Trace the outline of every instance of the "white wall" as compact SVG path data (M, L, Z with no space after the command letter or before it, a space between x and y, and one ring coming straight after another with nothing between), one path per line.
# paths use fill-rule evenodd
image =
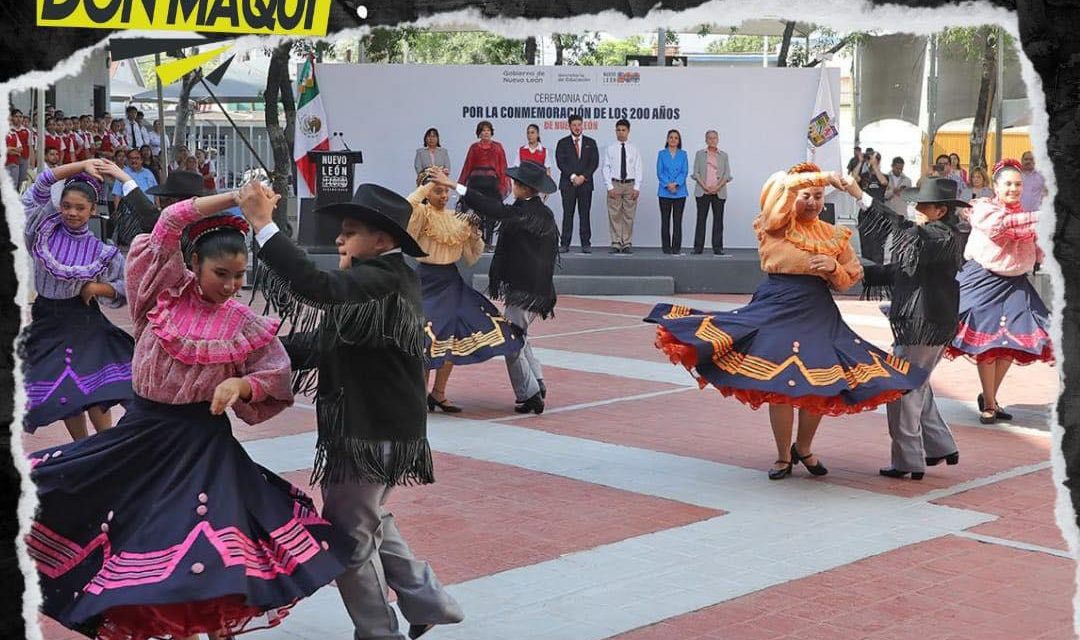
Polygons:
M322 64L315 70L331 131L342 131L350 147L364 151L364 163L357 168L357 182L377 182L405 194L414 188L413 158L426 127L438 127L457 176L479 120L492 120L497 138L511 155L525 140L525 128L531 121L540 125L543 142L554 153L555 142L567 132L544 127L565 127L566 118L500 118L502 107L554 106L559 107L648 108L650 119L632 118L631 139L643 154L645 177L633 239L637 246L659 246L659 213L655 161L669 128L679 128L692 166L694 152L704 146L704 131L717 128L721 146L730 156L734 181L730 184L725 220L725 247L757 247L750 224L757 213L761 187L769 175L805 159L807 126L813 110L820 76L819 69L777 68L717 68L537 67ZM603 188L594 191L591 221L594 247L608 245L610 236ZM615 116L584 118L601 147L614 142ZM691 191L683 223L684 247L693 239L695 208ZM537 102L537 94L577 94L578 101ZM839 145L831 145L837 157L818 159L828 171L841 169ZM834 97L840 98L839 69L826 69ZM638 82L614 82L613 72L640 72ZM651 118L653 110L660 107L679 110L678 118ZM495 116L462 114L466 106L496 109ZM547 201L561 222L561 203L557 193Z
M67 77L55 83L56 93L56 107L67 115L94 114L94 85L108 86L108 56L103 48L86 57L83 65L76 75ZM31 91L25 90L11 93L11 103L25 113L30 113L32 105Z

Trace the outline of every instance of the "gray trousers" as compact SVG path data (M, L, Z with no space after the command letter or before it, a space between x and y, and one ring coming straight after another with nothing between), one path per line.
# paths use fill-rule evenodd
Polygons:
M909 472L925 471L925 457L941 457L958 451L957 445L948 426L938 411L929 378L922 385L887 405L887 417L890 436L892 440L891 455L892 468ZM895 356L908 360L911 364L932 372L943 356L945 346L915 345L895 345L894 352Z
M543 379L543 371L540 363L533 353L527 334L528 328L538 315L518 307L509 305L505 307L504 316L509 322L522 330L524 343L522 349L516 353L505 358L507 368L516 399L518 403L524 402L535 395L540 391L539 381Z
M5 169L12 181L14 190L18 193L20 184L19 181L19 166L20 165L16 164L5 165Z
M363 483L340 483L321 488L324 501L323 516L358 541L346 570L336 581L342 600L353 623L355 640L403 640L397 617L390 604L387 587L394 589L401 612L411 624L447 624L459 622L464 618L460 606L442 587L428 563L416 559L402 537L392 514L383 508L392 488L384 485Z

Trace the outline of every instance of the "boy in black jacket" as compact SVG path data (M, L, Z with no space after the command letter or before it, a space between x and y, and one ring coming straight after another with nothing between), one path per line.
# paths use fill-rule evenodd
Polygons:
M340 271L321 271L272 221L272 210L247 213L259 246L260 271L256 284L292 327L290 335L283 339L297 373L294 390L317 390L318 438L312 481L320 484L324 500L323 516L359 541L346 573L337 579L338 589L355 627L355 640L401 638L387 595L388 584L395 589L402 612L411 624L410 637L418 637L435 625L462 621L461 608L442 588L427 563L415 559L383 504L394 485L434 483L431 454L426 434L426 396L422 305L418 278L402 255L425 256L406 229L413 209L405 198L381 186L366 184L359 187L351 202L323 206L316 212L341 218L342 230L337 239Z
M919 188L906 190L901 197L915 204L916 213L914 222L896 213L883 202L867 194L853 181L841 181L836 185L857 199L861 208L859 228L860 236L875 245L887 247L886 264L864 267L864 297L887 294L891 299L889 318L894 337L894 355L931 372L942 358L945 348L956 334L959 317L959 285L955 277L963 262L956 209L969 204L957 199L957 183L947 178L929 178ZM959 455L952 433L937 409L929 379L924 384L886 406L892 446L892 465L879 471L886 477L922 479L926 465L933 466L943 461L951 465L958 463Z

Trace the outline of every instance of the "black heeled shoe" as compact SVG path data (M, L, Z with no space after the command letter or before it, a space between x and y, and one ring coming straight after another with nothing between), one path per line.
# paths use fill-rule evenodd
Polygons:
M514 408L515 412L522 414L533 413L539 415L543 413L545 407L543 399L540 392L539 392Z
M954 452L945 456L933 457L926 457L925 461L928 466L935 466L939 464L943 461L949 466L958 464L959 458L959 452Z
M791 454L794 463L802 463L811 474L817 476L823 476L827 474L828 470L819 460L817 464L811 466L806 463L806 459L813 456L814 454L801 455L798 451L796 445L793 443L791 447Z
M768 472L768 476L770 480L780 480L787 476L791 475L794 463L790 460L776 460L775 463L780 464L785 464L785 467L778 469L770 469Z
M1011 421L1013 419L1013 415L999 406L995 410L995 418L999 420ZM978 394L977 402L980 413L986 411L985 402L982 394Z
M924 476L924 472L908 472L889 467L890 468L885 468L879 469L879 474L886 477L893 478L903 478L909 475L912 480L922 480Z
M439 401L435 399L433 395L428 394L427 399L427 404L429 412L434 412L437 407L445 413L462 413L462 408L452 404L447 400Z
M415 640L419 638L435 627L435 624L411 624L408 633L408 635L411 640Z

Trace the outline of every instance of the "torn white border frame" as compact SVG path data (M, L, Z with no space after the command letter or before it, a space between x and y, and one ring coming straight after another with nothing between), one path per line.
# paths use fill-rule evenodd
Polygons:
M603 31L619 38L669 27L688 28L707 23L737 24L754 19L783 19L820 24L838 32L883 30L880 25L903 25L903 29L887 29L926 36L948 27L1000 26L1015 40L1033 117L1031 127L1032 150L1046 180L1047 193L1039 225L1039 243L1047 249L1043 268L1050 274L1053 287L1051 330L1059 381L1058 398L1063 391L1064 354L1061 348L1061 327L1064 305L1064 284L1061 269L1052 252L1054 220L1052 205L1057 192L1055 177L1047 150L1048 120L1041 80L1021 48L1016 13L984 2L971 1L947 7L917 8L902 6L873 6L866 2L837 0L759 0L751 7L737 0L713 0L683 11L653 10L645 17L631 18L613 9L596 15L531 20L523 18L485 18L477 8L443 13L396 26L444 26L474 24L505 37L518 38L555 33ZM42 639L37 622L40 597L36 574L24 542L37 501L21 441L24 395L20 361L16 353L14 418L12 424L12 454L23 479L18 511L21 535L15 543L26 582L23 609L28 639ZM1074 559L1080 550L1080 533L1068 491L1063 483L1066 478L1061 442L1064 434L1055 402L1050 411L1052 440L1051 461L1056 494L1055 517ZM0 186L15 251L15 268L19 281L17 301L28 300L28 257L22 236L23 220L21 203L5 171L0 173ZM105 38L96 45L78 51L49 71L37 71L0 84L0 99L12 92L46 86L80 71L90 53L105 46ZM285 36L244 36L233 41L232 54L248 49L272 47ZM327 35L327 42L367 35L371 27L359 27ZM1073 591L1074 627L1080 632L1080 589ZM29 319L29 305L20 304L24 326ZM0 133L7 133L8 118L0 122ZM125 33L133 35L160 36L160 32ZM1080 586L1080 569L1073 583Z

